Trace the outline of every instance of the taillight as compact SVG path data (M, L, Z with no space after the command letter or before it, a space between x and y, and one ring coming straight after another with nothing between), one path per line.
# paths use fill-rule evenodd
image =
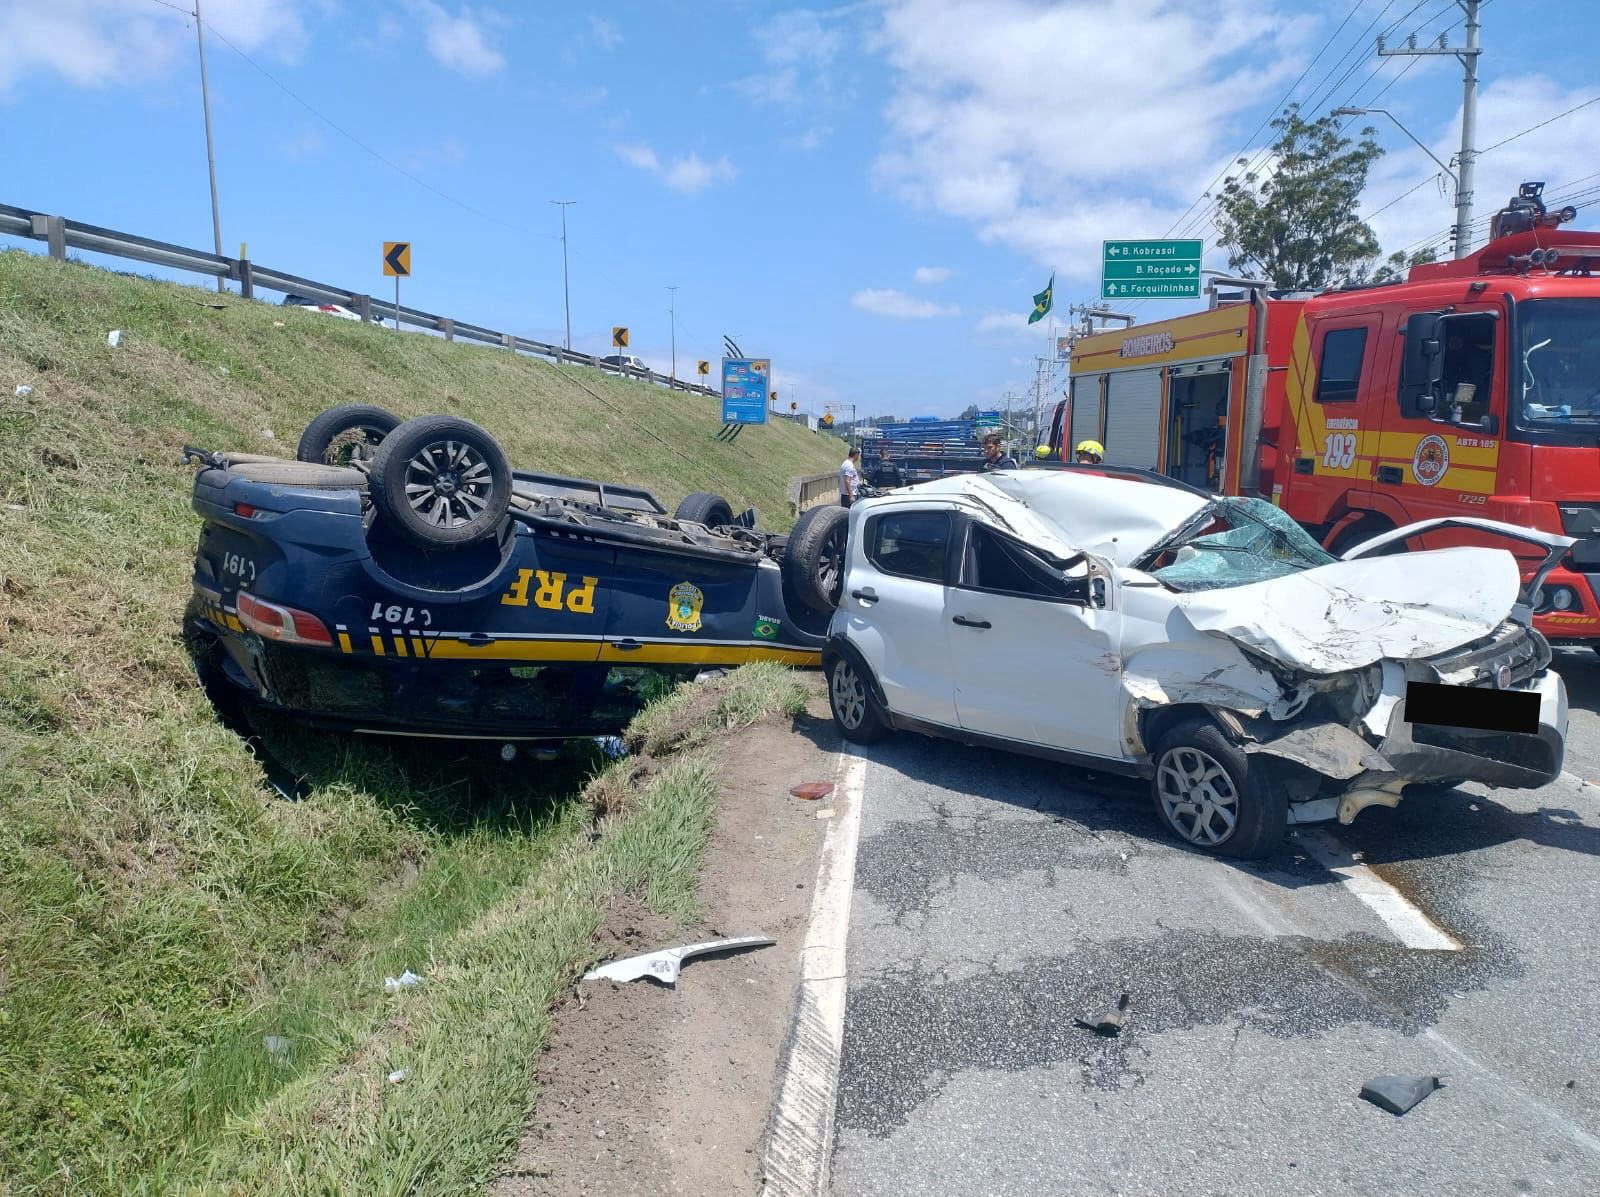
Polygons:
M235 503L234 510L237 515L244 518L254 518L258 509L251 505L244 503Z
M282 642L327 647L332 647L333 640L326 626L311 613L262 600L244 591L239 591L237 598L237 608L239 619L244 626L266 638Z

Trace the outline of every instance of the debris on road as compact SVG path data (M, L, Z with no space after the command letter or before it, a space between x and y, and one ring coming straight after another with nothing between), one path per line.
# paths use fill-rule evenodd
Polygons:
M1395 1115L1403 1115L1443 1084L1438 1076L1408 1077L1386 1075L1373 1078L1362 1087L1360 1097Z
M399 978L391 977L385 977L385 990L390 993L397 992L404 988L410 988L419 984L422 978L407 969Z
M1101 1036L1111 1037L1120 1033L1126 1014L1130 1006L1130 995L1124 991L1120 997L1115 1009L1094 1022L1081 1019L1074 1019L1075 1026L1094 1031Z
M826 797L834 791L835 786L831 783L814 781L799 784L791 788L789 793L798 798L814 800Z
M753 947L774 945L776 941L766 936L752 935L728 938L671 948L614 961L586 974L584 980L610 980L620 982L628 982L644 977L652 977L668 985L675 984L683 961L694 956Z

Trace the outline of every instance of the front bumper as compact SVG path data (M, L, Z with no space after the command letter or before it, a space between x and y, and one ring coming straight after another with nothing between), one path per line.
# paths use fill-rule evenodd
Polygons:
M1463 779L1503 788L1537 788L1554 780L1562 772L1568 724L1568 704L1565 686L1560 674L1547 670L1512 690L1540 695L1539 731L1526 734L1410 723L1406 717L1404 698L1394 705L1386 733L1376 752L1400 777L1415 783Z

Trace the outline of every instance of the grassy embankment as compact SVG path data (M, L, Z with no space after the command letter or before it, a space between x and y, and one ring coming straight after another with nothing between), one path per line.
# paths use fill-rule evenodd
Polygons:
M781 525L790 475L830 469L837 444L786 424L746 430L737 443L720 446L712 401L575 370L601 404L551 365L20 254L0 253L0 1192L242 1191L454 1192L475 1184L494 1155L514 1140L529 1099L529 1062L546 1032L547 1002L583 963L607 902L620 888L644 891L658 908L683 911L713 791L709 761L691 750L664 761L624 814L592 820L595 803L581 795L598 762L578 749L549 766L469 767L437 755L302 734L284 739L281 750L317 784L304 801L279 800L265 785L255 758L220 726L193 682L177 636L197 522L188 507L189 472L176 464L181 444L291 454L300 427L334 402L376 402L404 415L454 411L485 424L519 465L649 485L670 505L692 489L755 505ZM721 683L712 719L727 721L794 705L792 684L780 670L751 669ZM423 985L387 995L382 979L415 970ZM614 774L589 785L589 799L626 790ZM106 345L110 329L124 331L122 348Z

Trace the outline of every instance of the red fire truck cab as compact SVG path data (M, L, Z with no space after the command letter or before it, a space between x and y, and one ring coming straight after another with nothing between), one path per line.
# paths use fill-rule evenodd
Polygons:
M1154 469L1216 492L1269 497L1337 553L1372 536L1423 519L1457 515L1485 517L1580 538L1535 596L1536 627L1554 643L1600 644L1600 277L1600 233L1561 230L1573 211L1547 215L1531 183L1495 220L1496 238L1467 258L1413 267L1404 282L1299 296L1273 296L1254 288L1244 302L1219 302L1197 314L1081 338L1072 349L1068 397L1057 407L1052 448L1059 453L1087 437L1103 442L1107 464ZM1422 548L1488 542L1483 533L1454 529L1424 535Z

